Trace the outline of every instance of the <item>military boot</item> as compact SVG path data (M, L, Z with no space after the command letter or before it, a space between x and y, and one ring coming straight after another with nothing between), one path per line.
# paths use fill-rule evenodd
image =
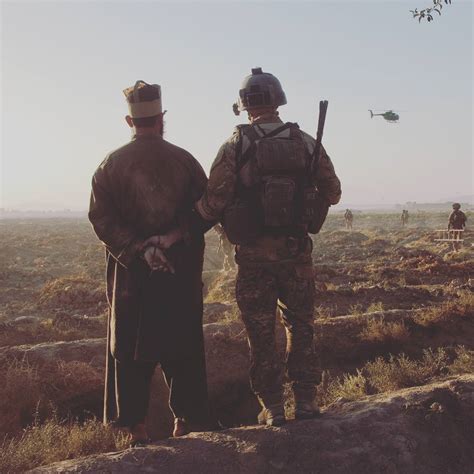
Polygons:
M319 409L314 401L315 397L315 390L305 391L294 390L295 402L295 420L311 419L319 416L320 414Z
M318 417L320 414L319 409L315 403L316 393L316 388L308 386L302 387L297 385L293 387L293 392L295 396L295 420L307 420Z
M307 401L300 401L295 404L295 420L311 419L320 416L320 412L318 407L313 402Z

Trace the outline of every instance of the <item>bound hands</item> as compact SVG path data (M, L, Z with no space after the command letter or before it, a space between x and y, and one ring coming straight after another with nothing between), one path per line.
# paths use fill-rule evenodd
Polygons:
M169 272L173 274L175 273L175 268L167 258L164 251L183 238L182 233L180 229L176 228L168 233L161 235L156 235L152 236L145 241L142 246L144 260L145 260L152 272L155 271Z

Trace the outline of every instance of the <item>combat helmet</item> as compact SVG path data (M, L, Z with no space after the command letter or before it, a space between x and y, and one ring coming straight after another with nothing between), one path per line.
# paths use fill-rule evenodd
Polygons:
M251 70L252 74L246 77L243 82L239 91L239 96L238 101L234 106L234 111L237 115L241 111L257 107L277 107L288 103L280 82L274 75L262 71L262 68L258 67Z
M458 210L462 207L461 206L460 203L453 203L452 206L453 209Z

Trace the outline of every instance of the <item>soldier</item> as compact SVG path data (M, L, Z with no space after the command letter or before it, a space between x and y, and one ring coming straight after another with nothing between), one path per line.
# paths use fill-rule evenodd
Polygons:
M162 238L156 237L173 229L181 230L187 227L186 219L195 202L202 194L207 181L204 171L191 154L163 139L163 112L160 86L137 81L135 86L124 90L130 111L125 120L135 133L131 141L108 155L93 175L89 218L98 237L105 246L107 266L107 295L110 311L108 323L106 379L105 384L104 422L115 420L115 426L130 430L134 444L148 441L145 424L150 392L150 384L156 365L160 364L171 392L170 406L175 418L174 436L179 436L207 425L208 405L202 325L202 273L204 241L202 232L188 233L183 241L181 233L172 232Z
M236 298L247 331L251 355L250 380L262 408L258 418L259 423L276 426L285 422L283 399L283 367L277 356L275 340L275 325L277 305L279 300L287 336L286 370L295 395L297 419L316 417L318 411L314 404L318 377L313 344L314 279L312 261L312 241L308 235L308 227L318 227L318 221L324 219L329 206L338 202L341 195L340 182L324 149L320 152L319 166L312 166L315 140L293 123L282 123L277 108L287 103L285 94L277 78L257 67L244 81L234 111L247 111L250 123L238 126L234 133L221 147L213 164L205 194L196 204L197 218L205 222L222 220L228 237L236 245L236 260L238 267Z
M408 224L409 216L408 210L402 210L401 220L402 226L403 227Z
M234 260L234 247L232 243L228 239L226 235L223 227L219 223L214 227L219 237L219 251L223 253L223 270L226 271L233 269L235 265Z
M345 221L346 229L351 230L352 230L353 218L353 214L351 210L350 209L346 209L344 216Z
M461 206L459 203L454 203L452 206L453 210L449 216L448 225L448 230L451 230L451 238L458 240L460 240L462 232L459 232L464 229L466 225L467 218L464 212L460 210ZM453 249L456 253L460 247L460 242L453 242Z

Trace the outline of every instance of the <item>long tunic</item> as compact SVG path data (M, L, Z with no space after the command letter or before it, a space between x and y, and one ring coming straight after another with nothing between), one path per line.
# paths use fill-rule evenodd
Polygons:
M192 235L186 243L175 244L168 253L177 270L176 275L152 273L139 254L142 243L150 236L164 233L177 226L187 225L183 219L203 192L207 181L205 174L198 162L186 151L157 136L136 136L131 142L109 154L93 175L89 218L97 235L106 247L107 294L110 310L108 341L109 350L115 359L122 361L133 360L158 361L163 357L181 357L201 341L202 302L201 297L201 276L204 246L203 235Z

